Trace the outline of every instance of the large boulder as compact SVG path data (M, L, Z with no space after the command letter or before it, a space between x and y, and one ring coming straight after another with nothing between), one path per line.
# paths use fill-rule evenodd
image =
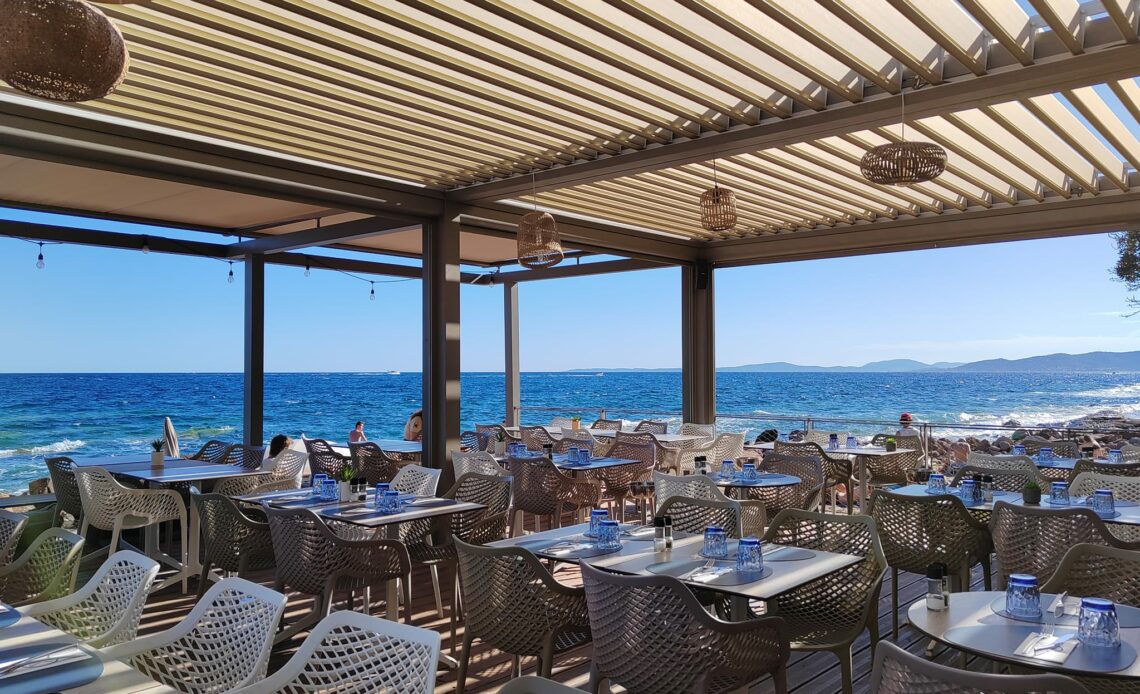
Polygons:
M50 478L39 478L29 482L28 493L31 495L39 495L51 493L50 484Z
M967 443L963 441L959 441L950 445L950 454L953 461L958 462L966 462L971 451L971 446Z

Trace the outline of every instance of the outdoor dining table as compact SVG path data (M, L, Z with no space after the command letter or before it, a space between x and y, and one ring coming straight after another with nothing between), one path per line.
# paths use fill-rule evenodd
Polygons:
M1074 458L1054 457L1049 460L1041 460L1039 456L1029 456L1037 467L1043 469L1053 469L1070 471L1074 469L1078 459ZM1006 459L1021 458L1025 456L1010 454L999 454L992 457L1000 459ZM1105 458L1098 458L1093 461L1099 464L1112 464Z
M653 433L654 437L660 443L667 446L678 446L684 443L701 440L709 438L701 435L668 433L662 434ZM596 438L613 438L618 431L610 429L589 429L583 428L582 430L588 431ZM542 426L553 438L558 438L574 429L563 427ZM519 431L517 427L510 427L506 431L518 436ZM645 433L624 430L623 433Z
M552 462L559 470L574 474L588 472L601 469L626 465L643 463L639 460L611 457L592 457L588 463L584 464L570 462L567 454L557 453L552 456ZM507 455L493 456L498 463L509 464L511 456ZM533 459L540 459L540 455L533 455Z
M1025 504L1021 494L1016 492L995 491L994 502L988 503L966 504L967 509L976 515L986 518L993 509L995 503L1003 501L1015 506L1027 506L1031 508L1054 509L1079 508L1090 508L1083 500L1072 498L1069 505L1053 505L1048 500L1048 490L1043 490L1041 503L1034 505ZM1140 503L1134 500L1116 499L1115 515L1111 517L1101 517L1106 524L1140 525ZM916 484L899 487L889 490L894 493L918 496L929 494L925 485ZM952 491L946 494L955 495Z
M178 691L153 680L122 661L104 658L98 650L80 646L80 650L88 654L91 659L66 662L36 670L0 677L0 693L45 694L49 692L65 692L70 694L166 694ZM75 636L45 624L31 617L21 615L16 622L0 627L0 659L6 659L16 649L27 649L15 652L25 656L31 656L67 644L74 644L78 642Z
M389 453L404 454L414 454L418 455L422 454L422 441L408 441L401 439L376 439L367 441L375 444L385 452ZM349 444L345 444L332 446L335 451L344 455L350 455Z
M909 624L921 633L953 648L996 661L1071 675L1120 678L1124 682L1140 680L1140 662L1135 657L1140 647L1140 627L1125 628L1123 621L1120 630L1121 649L1098 649L1078 644L1062 663L1013 653L1033 633L1040 633L1043 624L1012 619L997 613L994 602L1005 596L1003 592L962 592L950 594L949 609L941 611L928 610L924 599L915 603L908 610ZM1076 632L1076 625L1057 624L1053 634L1061 636ZM1041 603L1047 607L1055 596L1042 594Z
M699 554L703 544L703 535L681 533L675 536L673 550L654 552L654 530L651 526L627 527L623 533L621 550L610 553L585 556L559 551L566 543L591 544L582 534L590 529L588 524L578 524L489 543L494 547L522 547L544 560L572 563L584 562L596 567L619 573L635 575L658 575L681 563L703 564L707 560ZM725 593L732 598L734 619L744 619L749 600L770 600L808 583L857 563L863 558L857 556L766 544L763 550L765 571L761 578L733 585L711 584L705 581L680 578L687 586ZM734 562L735 540L731 540L729 562Z
M731 491L736 490L746 498L748 489L757 488L785 487L800 484L802 480L797 476L779 473L772 473L758 472L756 479L744 479L738 472L728 479L718 474L710 475L718 487L723 487Z

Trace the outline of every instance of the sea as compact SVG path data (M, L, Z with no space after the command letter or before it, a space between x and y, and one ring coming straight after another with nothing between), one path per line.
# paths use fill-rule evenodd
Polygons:
M885 428L874 424L827 423L827 418L895 422L902 411L937 425L936 436L978 435L965 426L1016 422L1024 426L1068 423L1085 416L1106 411L1140 418L1140 373L961 373L937 371L909 373L719 373L717 379L718 428L728 431L802 428L803 423L766 416L814 417L819 428L870 434ZM97 374L0 374L0 491L24 491L29 481L46 475L43 456L64 455L145 454L149 441L161 437L164 416L172 417L184 449L192 450L210 438L241 441L243 375L231 373ZM344 440L356 421L361 419L370 438L399 438L408 415L421 406L420 373L267 373L265 387L265 438L277 433ZM682 376L677 372L530 372L521 374L522 423L547 423L553 416L579 415L587 423L600 415L632 421L649 418L680 422ZM503 373L464 373L461 379L462 426L504 420Z

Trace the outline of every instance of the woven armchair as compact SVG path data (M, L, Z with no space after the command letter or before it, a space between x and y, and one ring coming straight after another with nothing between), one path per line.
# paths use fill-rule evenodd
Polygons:
M102 648L134 639L151 586L159 571L159 563L132 551L121 551L114 554L101 566L87 583L75 593L20 608L21 614L32 617L45 624L70 634L93 648Z
M635 463L599 468L589 473L590 478L602 481L608 494L616 507L616 516L620 521L625 521L625 498L634 494L631 485L636 482L645 482L650 480L655 467L655 452L651 444L633 443L619 438L609 450L609 457L639 461Z
M373 442L358 442L349 444L351 465L356 475L365 477L369 485L391 482L399 470L404 464L400 459L383 451L379 445Z
M336 692L340 694L368 694L374 692L398 692L402 694L430 694L434 692L440 645L440 634L430 630L403 625L379 618L348 611L339 611L322 620L312 631L289 660L268 678L237 690L232 694L264 694L271 691L298 694L305 692Z
M559 583L534 555L521 547L482 547L455 540L465 624L462 653L460 657L456 692L465 692L467 674L472 645L476 638L490 646L515 657L514 672L519 675L519 657L535 656L539 659L538 675L549 677L556 655L588 643L591 636L584 589L570 587Z
M676 454L680 451L662 445L657 439L655 433L647 431L631 432L620 431L615 433L613 443L606 455L610 457L628 457L623 455L619 455L614 451L620 451L619 444L623 444L635 446L647 446L652 449L654 464L661 469L676 469Z
M547 429L541 426L520 427L520 433L522 441L528 450L533 451L542 452L545 445L553 446L557 443L557 439L553 437Z
M430 569L438 611L442 612L438 567L442 565L454 567L456 561L455 538L472 545L482 545L502 539L506 532L511 496L511 479L499 476L470 473L459 478L451 489L443 494L443 498L480 504L487 508L432 518L432 535L407 546L413 562L427 565ZM454 651L459 589L453 572L451 614L450 621L452 650Z
M398 579L402 583L406 622L411 620L410 580L411 562L406 546L400 541L375 538L372 530L355 526L344 527L338 535L309 509L275 509L266 507L273 548L276 556L289 559L277 564L275 589L282 591L287 588L316 597L312 614L300 620L278 635L277 642L289 638L329 615L336 591L349 591L349 609L353 607L356 591L363 591L365 612L370 608L369 589Z
M880 694L975 694L980 691L989 694L1088 694L1088 690L1069 677L1057 674L1010 675L973 672L931 662L911 654L890 642L881 642L876 649L869 691Z
M304 439L304 444L308 453L310 469L312 474L323 473L334 479L339 479L342 471L352 467L352 459L334 450L328 442L322 439Z
M200 519L204 552L204 558L198 584L198 598L203 595L212 577L213 569L234 573L240 577L245 577L249 571L263 570L275 567L275 556L269 526L260 510L244 509L223 494L192 495Z
M123 486L103 467L76 468L74 472L78 483L83 507L80 535L86 538L89 527L111 531L111 539L107 552L108 556L118 550L123 531L142 528L164 522L177 521L180 529L180 560L165 558L163 559L180 570L188 564L188 536L187 509L182 494L172 489L134 489ZM187 591L188 578L183 573L182 590Z
M699 499L726 501L730 500L719 487L712 478L706 475L690 475L680 476L654 470L653 475L654 491L656 499L656 509L660 508L663 503L671 497L678 496ZM655 515L659 515L659 511L655 511Z
M234 444L218 440L208 440L197 452L187 457L187 459L196 460L212 463L218 463L222 461L230 447Z
M17 546L28 523L28 516L13 512L0 510L0 567L6 566L12 562Z
M487 444L490 440L489 436L481 435L475 431L468 430L460 433L460 450L467 452L487 451Z
M240 578L227 578L214 585L183 620L170 629L111 647L103 651L104 658L124 661L137 671L158 682L183 692L206 694L225 692L263 680L266 673L274 631L287 603L284 595Z
M871 497L871 515L877 525L880 542L892 575L892 636L898 639L898 573L904 571L924 575L929 565L935 562L945 563L950 574L954 591L969 590L969 573L972 566L982 564L986 591L991 589L990 558L992 543L987 526L974 518L959 498L947 495L929 496L913 496L878 490Z
M832 434L836 435L838 441L841 446L845 443L846 439L850 434L849 432L838 432L828 431L812 430L804 433L802 442L810 442L815 443L825 449L829 444L830 438Z
M1140 477L1140 461L1128 463L1107 463L1084 459L1078 459L1068 477L1070 482L1082 473L1094 473L1107 476Z
M874 486L904 484L908 483L908 473L921 465L923 458L922 442L920 438L915 436L895 436L896 444L899 449L908 449L910 452L899 452L881 456L867 456L865 462L869 485Z
M520 437L513 435L501 424L488 424L482 425L476 424L476 433L487 435L490 441L496 441L501 433L505 442L520 441Z
M62 525L61 514L69 516L76 527L81 523L82 509L82 503L79 492L79 487L74 474L74 461L70 457L60 456L44 459L48 469L51 481L52 489L56 497L55 513L52 520L55 526L57 522Z
M1009 466L994 468L971 464L967 464L959 468L950 485L957 487L963 479L967 479L976 474L993 476L994 489L1020 493L1027 482L1032 481L1047 490L1050 485L1038 472L1035 466L1029 468L1017 469Z
M818 509L822 504L822 496L826 480L825 472L818 458L810 457L795 457L772 453L763 457L759 469L763 473L775 473L795 476L800 478L801 482L795 485L774 487L745 487L749 498L763 502L768 513L773 515L786 508L809 510Z
M708 526L718 526L724 529L729 538L741 538L744 534L743 519L748 508L751 526L757 527L756 519L759 515L759 527L763 528L764 508L759 502L742 502L730 499L721 500L693 498L681 496L671 496L663 502L656 512L658 516L671 516L674 531L697 534L702 534Z
M1024 438L1017 442L1025 447L1026 451L1029 455L1035 455L1043 447L1051 447L1052 442L1042 437L1032 435Z
M304 467L308 460L308 453L286 448L271 460L273 467L263 475L226 478L217 482L212 492L230 497L255 495L278 490L299 489Z
M677 453L677 473L684 475L692 475L695 471L695 459L700 456L705 456L710 470L716 469L720 462L724 460L735 460L743 455L744 433L722 433L706 445L683 449Z
M716 435L715 424L706 424L687 422L683 422L679 428L678 433L684 435L701 436L705 440L694 440L683 447L694 447L706 444L714 439Z
M668 434L668 426L667 422L650 420L640 420L633 430L636 432L647 432L655 434Z
M1140 462L1140 446L1136 445L1127 444L1120 447L1123 461L1130 463Z
M1038 445L1031 444L1027 444L1026 449L1028 453L1036 454L1043 447L1047 447L1051 448L1055 457L1066 458L1079 458L1081 454L1079 441L1071 440L1054 440Z
M840 661L844 694L852 693L852 645L865 629L870 629L870 643L878 642L877 604L887 564L873 519L866 515L840 516L788 509L781 512L772 520L764 537L765 542L860 556L862 561L785 593L769 603L788 624L792 650L814 651L825 650L833 652Z
M616 682L632 694L707 692L726 692L745 688L767 674L772 676L776 693L787 693L786 666L789 655L788 631L781 617L769 617L729 623L711 616L687 587L675 578L664 576L618 576L583 563L582 572L594 641L594 654L591 662L590 691L598 692L607 681Z
M1084 597L1091 596L1107 598L1114 602L1140 608L1140 554L1130 550L1093 544L1076 544L1066 552L1055 572L1041 587L1041 592L1056 593L1067 592L1074 596Z
M84 544L83 538L72 532L59 528L51 528L40 534L23 554L6 566L0 568L0 601L15 607L50 600L68 595L73 590Z
M1140 477L1130 477L1104 474L1095 472L1082 472L1069 483L1070 496L1074 498L1091 496L1098 489L1111 489L1115 498L1135 501L1140 500Z
M248 470L253 470L260 469L265 456L265 446L252 446L241 444L234 444L228 448L224 455L218 462L222 464L231 465L244 468Z
M1053 574L1068 549L1077 544L1086 543L1132 550L1140 550L1140 543L1125 542L1115 537L1095 512L1087 508L1033 508L1013 505L1000 500L994 506L989 525L1000 570L998 588L1003 590L1010 574L1018 573L1035 575L1042 582Z
M571 447L582 449L585 448L591 451L592 454L599 458L601 453L609 444L604 445L598 440L593 435L588 429L568 429L563 432L562 436L554 445L554 451L558 453L567 453Z
M427 468L418 465L410 464L402 467L390 481L391 488L405 494L411 494L419 496L434 496L437 492L442 470Z
M512 477L512 521L513 535L521 534L523 527L522 519L517 514L526 513L550 519L550 527L560 527L562 513L566 506L580 509L596 507L600 504L602 484L599 480L571 478L558 470L548 458L509 458L509 465ZM535 519L535 529L539 530L539 518Z
M839 483L845 485L847 500L846 506L848 514L852 514L854 509L853 498L853 463L849 457L841 455L829 455L819 444L812 441L798 442L788 442L776 440L773 446L773 454L815 458L820 461L825 477L825 489L830 489L832 498L832 509L837 507L837 491Z
M603 418L599 418L592 423L589 428L594 429L612 431L621 431L623 426L623 420L612 420Z
M572 418L563 416L556 416L551 419L549 427L553 429L571 429L573 425L573 421Z
M508 471L500 465L490 453L480 451L478 452L453 452L452 457L453 470L454 476L457 480L465 474L474 473L486 475L509 475Z

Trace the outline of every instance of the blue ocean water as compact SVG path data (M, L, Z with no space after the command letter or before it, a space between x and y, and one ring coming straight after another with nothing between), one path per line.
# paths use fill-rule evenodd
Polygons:
M805 415L893 421L905 410L917 419L942 424L937 435L954 435L963 424L1000 424L1012 418L1026 425L1064 422L1104 410L1140 417L1140 374L830 373L726 373L717 374L718 411L725 415ZM76 455L146 452L148 441L161 436L163 416L172 417L185 448L193 449L209 438L241 440L242 382L241 374L0 374L0 491L24 490L29 480L44 476L43 456L61 453ZM369 437L400 437L407 416L420 406L421 380L420 373L279 373L266 375L266 435L282 432L342 440L357 419L365 420ZM605 407L609 416L635 420L657 413L656 417L680 422L680 374L675 372L608 372L604 374L559 372L522 374L523 408L553 408L559 411L523 411L523 423L544 423L556 414L578 414L590 421ZM503 375L499 373L465 373L461 379L463 427L503 420ZM792 428L790 424L724 416L717 424L724 430ZM874 433L875 427L853 427L859 433Z

